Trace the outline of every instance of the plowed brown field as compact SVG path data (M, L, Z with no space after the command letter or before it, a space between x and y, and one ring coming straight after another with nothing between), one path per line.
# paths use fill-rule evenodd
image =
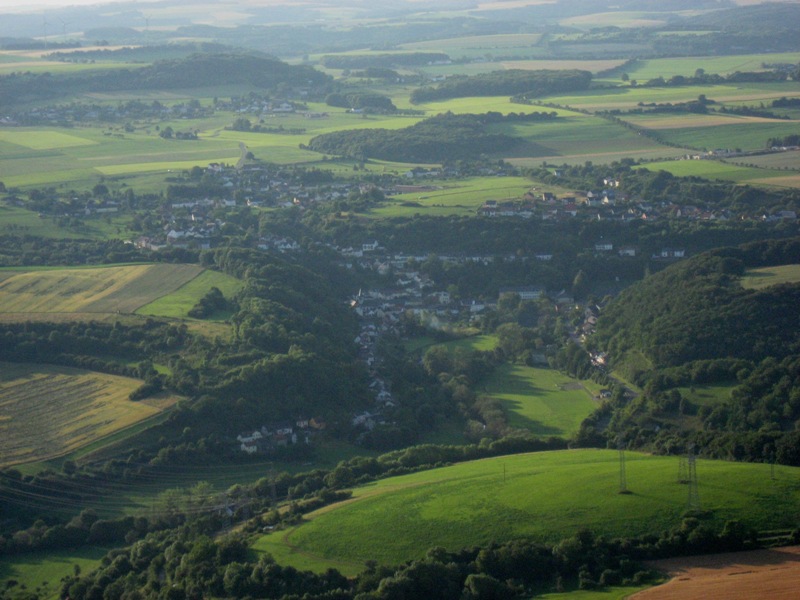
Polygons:
M651 563L653 567L666 572L672 578L665 584L632 595L630 600L685 600L692 599L715 600L750 600L754 599L793 600L800 597L800 546L773 549L661 560Z

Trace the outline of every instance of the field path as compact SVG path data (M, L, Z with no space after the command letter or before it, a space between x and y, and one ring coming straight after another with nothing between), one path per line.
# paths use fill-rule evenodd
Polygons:
M693 598L701 598L705 600L747 600L755 598L774 600L797 599L800 588L800 546L773 549L661 560L650 564L655 568L667 572L671 578L666 584L642 591L630 596L631 600L675 600Z

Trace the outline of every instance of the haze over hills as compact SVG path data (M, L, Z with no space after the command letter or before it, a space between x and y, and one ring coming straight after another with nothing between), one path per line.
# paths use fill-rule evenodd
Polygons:
M659 580L640 560L743 549L800 541L794 501L800 456L800 166L800 51L798 2L581 1L466 2L374 4L353 2L126 2L18 7L0 16L0 361L0 600L127 598L185 600L204 597L332 600L529 598L596 591L618 599Z

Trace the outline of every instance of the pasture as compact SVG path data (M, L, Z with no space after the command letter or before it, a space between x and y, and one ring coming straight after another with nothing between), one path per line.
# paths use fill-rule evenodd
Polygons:
M3 363L0 372L0 455L3 466L45 460L65 454L120 430L157 415L175 403L177 397L162 397L133 402L127 396L142 384L140 380L62 367L8 363Z
M322 570L331 565L354 574L363 568L364 561L375 558L379 563L396 564L422 556L429 547L438 546L451 550L521 537L553 542L569 536L584 526L607 536L634 536L666 530L679 524L687 505L687 486L677 483L679 458L650 456L631 452L626 453L626 477L629 494L619 494L619 462L616 450L572 450L507 456L471 462L378 481L355 489L353 500L326 507L308 515L309 521L289 530L272 533L258 540L253 549L272 553L280 562L304 561L302 567ZM770 476L770 465L697 460L698 489L702 508L709 512L708 525L719 528L728 520L737 519L758 530L796 527L796 516L800 503L800 485L795 468L777 466L774 481Z
M453 181L435 181L436 185L429 191L392 195L384 205L373 210L371 214L381 217L411 216L419 214L443 216L450 215L460 215L471 216L486 200L519 200L531 187L531 180L523 177L476 177Z
M89 268L84 269L60 268L46 270L18 271L0 281L0 313L7 319L25 320L33 318L45 318L52 314L68 313L72 314L79 313L86 316L131 313L156 299L170 294L199 275L203 269L199 266L168 264L160 264Z
M747 289L761 289L775 285L787 283L795 284L800 283L800 265L796 264L792 265L787 265L749 269L742 279L742 286Z
M713 150L718 148L739 149L747 151L753 151L766 149L768 138L783 137L790 134L800 134L800 121L779 121L769 120L758 122L744 120L739 123L691 127L681 127L674 129L659 129L658 134L659 138L665 142L678 146L703 150Z
M774 186L785 185L780 179L786 173L776 170L764 169L742 166L716 160L672 160L674 161L654 162L646 164L641 167L652 171L665 170L676 176L695 176L710 179L717 179L739 183L750 183L758 181Z
M551 369L506 364L498 367L486 383L485 393L501 401L508 414L509 425L528 430L539 436L568 437L577 431L582 421L597 408L597 404L593 399L593 394L579 381Z
M184 284L176 290L145 305L136 310L136 314L177 318L188 318L188 312L212 287L216 287L222 292L226 299L230 299L244 286L240 280L220 272L208 270L204 270L198 275ZM213 315L213 320L224 320L228 315Z

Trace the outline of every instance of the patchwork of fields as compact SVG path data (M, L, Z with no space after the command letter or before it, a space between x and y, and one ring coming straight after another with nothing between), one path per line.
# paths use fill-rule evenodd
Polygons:
M43 460L62 455L155 415L174 404L177 398L172 396L133 402L127 396L143 383L139 380L63 367L2 363L0 367L0 457L0 464L6 465Z
M170 294L199 275L204 269L194 265L156 264L118 267L103 267L84 269L58 269L25 271L21 272L5 271L0 284L0 313L7 319L13 316L17 319L43 318L52 313L69 313L108 314L131 313L156 299Z

